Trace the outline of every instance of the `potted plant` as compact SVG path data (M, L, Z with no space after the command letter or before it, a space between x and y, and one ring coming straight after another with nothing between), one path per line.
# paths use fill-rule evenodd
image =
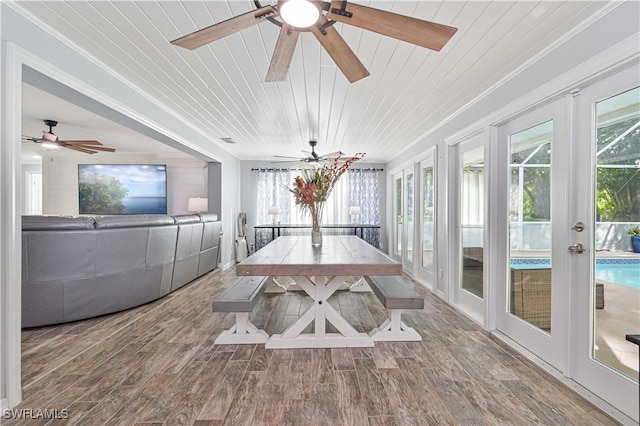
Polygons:
M628 230L628 234L631 235L631 242L632 248L634 253L640 253L640 226L635 226L637 227L633 227Z

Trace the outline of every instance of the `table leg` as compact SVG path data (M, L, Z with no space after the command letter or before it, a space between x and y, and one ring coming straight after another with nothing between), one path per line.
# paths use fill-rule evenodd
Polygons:
M275 334L266 342L265 347L269 349L276 348L315 348L338 347L373 347L373 339L368 334L359 332L326 301L343 283L348 277L340 276L329 277L317 276L312 279L306 276L295 276L294 280L314 301L313 305L294 323L287 328L282 334ZM329 321L340 333L326 333L325 321ZM314 322L314 333L301 333L311 322Z
M314 299L315 311L314 334L316 338L324 338L326 334L326 309L328 296L325 296L326 290L326 277L315 277L315 286L316 294Z

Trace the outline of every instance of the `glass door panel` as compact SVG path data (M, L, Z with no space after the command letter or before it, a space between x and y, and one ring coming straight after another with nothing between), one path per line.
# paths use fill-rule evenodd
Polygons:
M435 291L438 290L438 286L436 270L437 269L436 250L436 197L435 174L435 148L429 152L429 157L419 163L418 183L419 187L417 191L418 195L417 205L420 210L415 212L419 220L417 226L419 230L417 237L418 245L420 252L416 254L417 268L418 278L430 288Z
M625 339L625 334L640 332L640 245L634 250L629 232L640 227L640 88L636 88L595 103L595 138L592 149L596 154L595 168L592 172L596 179L595 190L591 195L595 209L594 239L595 243L590 269L591 309L595 324L592 328L591 349L594 359L634 380L638 381L638 347Z
M459 258L461 261L460 288L478 297L483 299L484 283L484 249L484 211L485 207L484 168L484 147L481 146L462 153L460 167L461 194L460 199L460 226L461 250Z
M432 164L421 166L422 180L422 246L421 267L425 270L433 273L434 259L435 222L435 201L434 168Z
M393 243L392 254L398 259L402 258L403 223L403 207L402 203L403 199L402 186L402 172L398 176L394 176L393 191L393 211L394 215L393 236Z
M403 259L403 268L413 275L413 252L415 232L414 219L414 177L413 166L409 169L405 170L404 176L405 180L405 208L404 217L406 228L405 226L404 234L406 238L405 245L405 249Z
M510 185L508 209L509 217L509 274L507 275L509 292L508 303L508 312L545 331L550 331L551 327L551 148L553 137L553 121L551 120L509 135L509 171Z

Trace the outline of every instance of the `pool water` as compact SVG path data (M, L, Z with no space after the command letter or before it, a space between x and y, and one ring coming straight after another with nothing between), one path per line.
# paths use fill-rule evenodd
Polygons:
M619 263L610 263L600 264L596 263L596 279L599 280L620 284L631 288L640 289L640 263L631 263L627 264Z
M636 289L640 289L640 259L602 258L596 259L596 267L595 276L596 280L611 282ZM551 267L550 263L550 259L540 258L513 258L511 261L511 269L547 269Z

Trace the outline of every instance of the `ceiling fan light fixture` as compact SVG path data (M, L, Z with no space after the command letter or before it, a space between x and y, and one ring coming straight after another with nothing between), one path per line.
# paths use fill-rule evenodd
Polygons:
M54 134L50 132L43 131L43 137L42 139L44 143L44 141L53 142L55 143L57 140L57 136Z
M60 146L57 142L44 139L43 140L41 145L46 149L56 149L60 148Z
M279 13L282 19L288 24L293 27L300 28L307 28L317 22L320 16L320 10L315 4L307 0L288 0L280 6Z

